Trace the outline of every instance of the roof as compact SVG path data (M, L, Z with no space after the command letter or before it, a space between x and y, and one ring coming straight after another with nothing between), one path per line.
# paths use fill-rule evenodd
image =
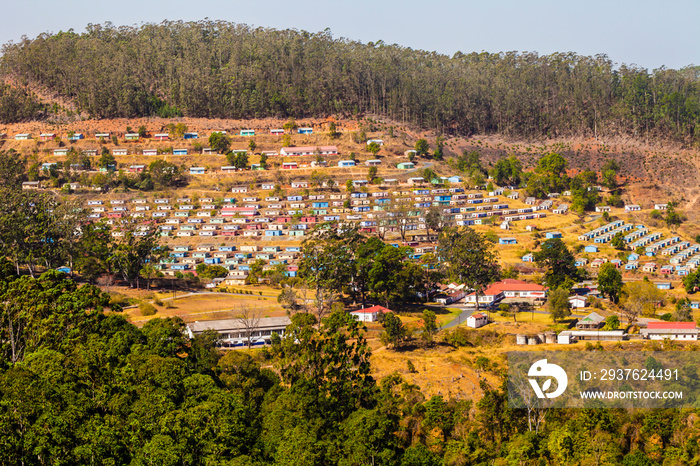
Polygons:
M194 333L201 332L211 329L219 332L224 331L244 329L245 326L237 319L227 319L223 320L219 320L198 322L191 323L186 326ZM274 317L260 318L256 330L271 328L278 328L285 327L291 323L290 317L285 316L283 317Z
M591 313L579 320L581 321L578 322L587 323L591 322L594 323L600 323L604 321L606 319L595 312L591 312Z
M484 314L480 312L479 313L475 313L468 317L474 317L472 318L479 319L485 318L488 317Z
M651 330L659 330L666 329L670 330L689 329L695 329L696 327L695 322L679 322L651 321L647 323L647 328Z
M376 305L371 307L357 310L356 311L352 311L351 314L365 314L379 312L385 313L390 312L394 312L389 309L382 306Z
M337 146L302 146L300 147L287 147L283 148L284 152L315 152L317 148L320 151L337 151Z
M663 329L650 329L641 329L640 332L642 335L657 334L666 334L670 335L679 334L698 334L698 329L694 328L670 329L671 328Z
M546 289L542 286L537 284L530 283L515 279L504 279L506 280L492 284L480 294L485 295L495 295L507 291L543 291ZM473 291L470 296L475 294Z
M626 332L623 330L573 330L569 332L573 336L623 336Z

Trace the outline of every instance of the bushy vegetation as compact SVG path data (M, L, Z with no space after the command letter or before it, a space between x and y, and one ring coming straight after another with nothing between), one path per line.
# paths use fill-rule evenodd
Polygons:
M693 410L659 409L641 411L561 409L544 414L534 423L526 410L511 409L503 386L492 386L481 376L478 389L483 395L477 403L462 397L427 396L397 373L376 381L371 375L370 354L362 325L341 311L332 314L319 325L311 314L297 313L283 338L273 335L271 348L257 352L231 351L222 353L215 350L218 336L212 330L188 339L180 318L152 319L139 329L118 313L108 313L110 297L91 285L78 286L59 272L49 272L38 278L18 277L0 266L0 428L0 464L147 464L192 465L221 464L278 465L371 464L393 466L453 464L692 464L699 453ZM498 335L459 328L448 334L446 340L457 346L479 346L503 343ZM492 380L502 379L505 370L497 360L476 356L465 362ZM685 367L684 374L698 378L693 367ZM407 373L417 372L415 365L407 360Z
M178 116L232 118L376 114L449 133L495 133L531 137L590 134L611 136L619 134L667 138L695 143L699 142L700 94L697 68L648 70L634 66L616 66L606 55L588 56L564 53L541 56L536 53L455 53L452 57L378 42L366 44L332 36L329 30L317 33L259 28L219 21L149 23L136 27L89 24L86 33L63 32L41 36L6 45L2 59L2 72L19 80L30 78L71 101L81 110L98 117ZM7 91L6 119L14 121L36 113L34 106L23 93ZM438 143L436 159L443 154Z

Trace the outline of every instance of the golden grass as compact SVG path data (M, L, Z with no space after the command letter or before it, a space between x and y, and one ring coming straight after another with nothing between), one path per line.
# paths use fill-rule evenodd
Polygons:
M259 309L263 317L283 315L284 311L275 299L256 297L247 297L231 295L201 295L178 298L170 303L175 307L167 308L165 304L161 306L155 306L158 312L153 316L143 317L138 308L128 309L125 313L133 323L139 325L153 318L180 317L186 322L191 322L199 320L212 320L232 318L239 314L242 308L252 308ZM165 293L160 296L161 300L173 296Z

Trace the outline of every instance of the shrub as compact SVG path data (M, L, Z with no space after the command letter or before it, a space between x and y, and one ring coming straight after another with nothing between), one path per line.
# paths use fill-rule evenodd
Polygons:
M407 369L409 373L417 373L417 370L411 360L407 360Z
M151 304L146 302L142 302L139 306L140 311L142 316L151 316L156 314L156 308Z

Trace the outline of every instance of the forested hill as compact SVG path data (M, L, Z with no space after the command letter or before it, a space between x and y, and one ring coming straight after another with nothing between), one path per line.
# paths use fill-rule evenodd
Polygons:
M381 43L364 43L333 37L329 31L312 34L304 31L255 28L240 24L204 21L193 23L169 22L132 27L89 25L85 34L63 32L53 35L45 34L3 47L2 71L7 79L19 86L38 84L74 103L78 109L95 117L179 116L233 118L375 114L447 133L499 133L510 136L627 135L695 143L700 141L700 67L650 72L634 66L617 66L604 55L592 57L563 52L542 57L535 53L456 53L453 57ZM28 118L24 106L15 104L16 114L6 111L0 116L6 123Z

